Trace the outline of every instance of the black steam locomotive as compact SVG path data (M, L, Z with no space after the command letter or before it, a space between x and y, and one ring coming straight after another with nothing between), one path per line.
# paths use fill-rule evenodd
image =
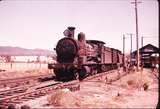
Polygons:
M78 34L78 38L77 41L74 37L74 32L75 28L73 27L68 27L64 32L65 37L59 40L55 49L56 50L57 58L57 63L52 64L48 64L48 68L51 69L53 69L57 80L66 80L79 79L81 80L87 76L96 74L102 72L107 71L113 69L115 69L122 64L122 55L121 51L118 50L113 48L105 47L104 44L106 44L102 41L94 40L86 40L85 38L85 34L81 32Z

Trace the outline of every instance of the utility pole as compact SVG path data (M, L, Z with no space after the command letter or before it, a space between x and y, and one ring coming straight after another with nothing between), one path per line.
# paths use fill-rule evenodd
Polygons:
M141 53L141 64L143 68L143 55ZM143 39L144 37L142 35L141 40L141 45L143 48Z
M140 64L139 56L140 58L139 53L139 38L138 34L139 36L138 31L138 18L137 7L137 3L141 3L142 2L137 2L137 0L133 1L135 2L130 2L133 3L135 6L135 11L136 25L136 41L137 55L137 72L139 69L139 62Z
M132 34L130 34L131 40L131 44L130 57L130 63L132 66Z
M123 33L123 71L125 71L125 35Z
M130 63L132 66L132 36L135 34L131 33L127 33L129 36L130 34L130 42L131 46L130 51Z
M144 37L142 35L141 40L141 47L143 47L143 39Z

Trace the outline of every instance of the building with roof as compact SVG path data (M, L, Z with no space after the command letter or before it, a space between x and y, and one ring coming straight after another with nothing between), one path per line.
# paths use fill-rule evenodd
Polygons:
M142 66L143 64L143 67L152 67L156 65L157 64L159 64L159 48L156 47L156 46L149 44L146 45L139 49L140 57L140 65ZM132 63L136 64L137 63L136 59L137 55L137 50L133 52L131 58L132 56Z

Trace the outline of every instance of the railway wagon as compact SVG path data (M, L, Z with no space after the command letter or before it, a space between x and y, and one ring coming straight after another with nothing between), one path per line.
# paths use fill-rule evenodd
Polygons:
M102 55L102 63L108 63L108 64L112 63L112 59L111 56L112 58L112 53L111 48L107 47L104 47Z
M106 71L117 68L117 64L121 62L119 58L121 58L121 53L119 50L111 48L104 46L105 43L103 41L95 40L86 40L85 34L81 32L78 34L78 38L76 40L74 37L74 27L68 27L64 32L65 37L59 40L55 49L56 50L57 58L57 63L53 64L48 64L48 68L54 70L55 75L58 80L64 80L79 79L81 80L87 76L96 74L101 72Z

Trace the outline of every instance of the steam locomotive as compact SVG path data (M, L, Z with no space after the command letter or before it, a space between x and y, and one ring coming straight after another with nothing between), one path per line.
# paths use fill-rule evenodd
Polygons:
M65 36L65 37L59 40L55 48L57 56L57 63L48 64L48 68L54 70L54 73L56 77L56 79L61 80L70 80L77 79L82 80L87 76L93 75L98 73L110 70L115 69L122 64L122 55L121 51L118 50L113 48L105 47L104 44L106 44L102 41L96 40L86 40L85 35L85 34L81 32L78 34L78 38L77 41L74 37L74 33L75 27L69 27L63 32Z

